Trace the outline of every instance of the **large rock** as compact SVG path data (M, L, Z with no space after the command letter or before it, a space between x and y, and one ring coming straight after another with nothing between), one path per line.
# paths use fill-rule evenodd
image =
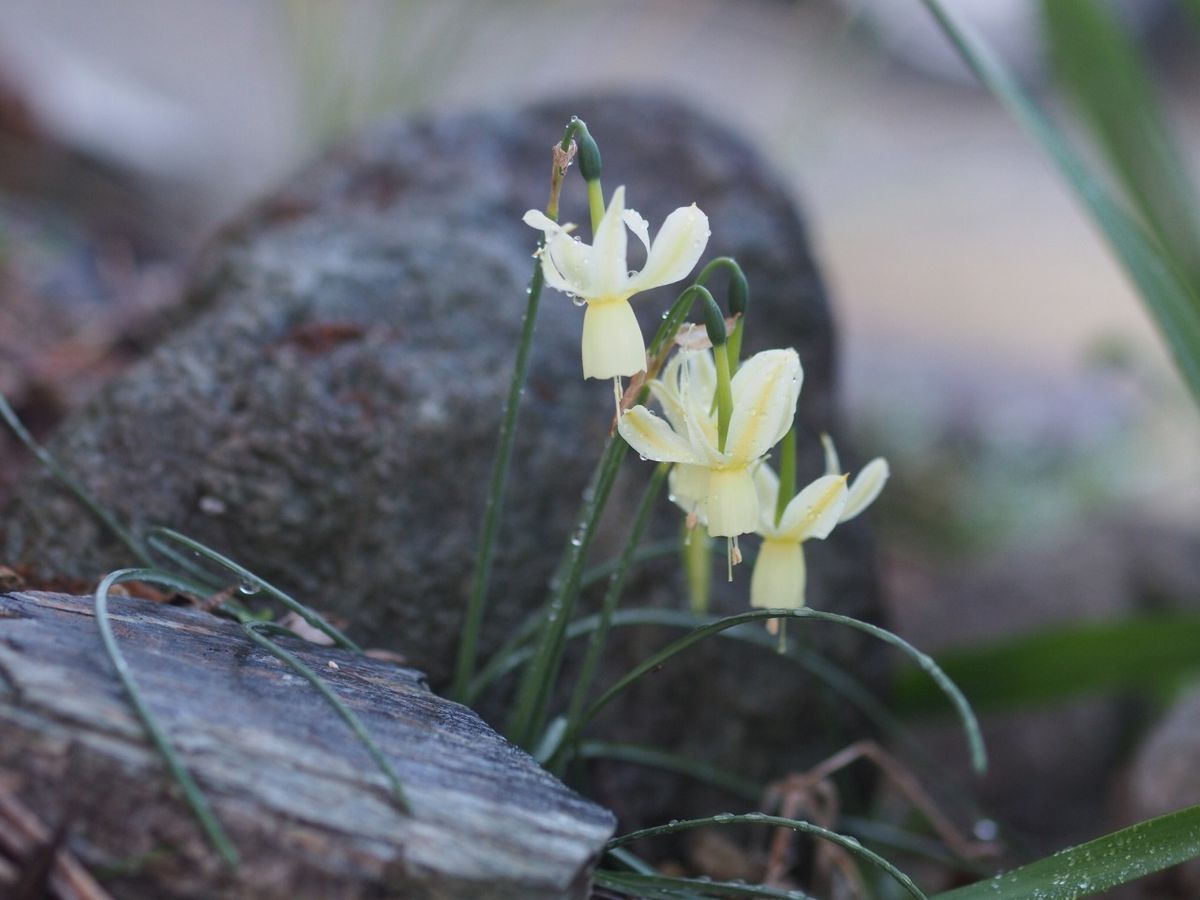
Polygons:
M62 428L51 449L106 505L134 524L166 523L220 549L328 611L347 618L363 641L395 647L440 685L452 663L496 435L521 320L535 234L520 222L521 213L546 201L550 148L572 112L585 117L604 150L606 188L628 185L628 200L656 226L672 208L696 201L712 220L708 256L736 255L749 275L753 295L747 349L794 344L804 361L802 474L815 475L820 465L816 432L836 429L832 388L833 346L830 317L802 224L783 183L750 148L720 126L670 101L607 97L516 112L449 116L389 125L342 146L251 212L213 247L195 275L178 331ZM611 387L580 379L581 311L562 295L546 291L524 404L483 645L491 648L540 601L611 420ZM764 779L781 775L842 737L842 704L821 706L800 672L766 652L724 643L700 648L644 685L634 705L616 706L600 724L614 734L668 743ZM33 475L3 516L7 558L56 575L91 577L128 561L124 552L43 475ZM869 619L878 613L877 588L865 526L857 520L811 551L810 599L816 604ZM868 679L879 675L879 658L857 633L813 629L812 644ZM615 496L596 557L615 549L650 467L633 458ZM630 817L682 811L674 785L642 790L607 769L598 779L634 802ZM632 602L684 603L673 565L634 585ZM618 635L614 669L631 664L667 634ZM647 331L674 295L670 287L634 303ZM573 172L564 199L564 218L586 223L582 185ZM717 608L745 608L749 567L730 589L719 584ZM658 537L674 534L679 520L665 502Z

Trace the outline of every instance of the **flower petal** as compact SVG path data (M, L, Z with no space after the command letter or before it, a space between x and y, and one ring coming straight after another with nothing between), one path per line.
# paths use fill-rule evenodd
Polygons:
M759 520L759 504L753 480L747 468L713 469L709 472L704 508L709 533L715 537L730 537L752 532L757 528Z
M686 415L678 391L670 382L660 379L654 379L648 384L651 394L661 407L665 416L675 431L680 434L687 434Z
M775 517L779 487L779 478L768 463L764 462L756 467L753 475L760 506L760 521L758 533L766 537L774 536L777 532Z
M584 318L582 340L583 373L585 378L609 379L618 376L631 376L646 369L646 352L640 326L628 301L624 299L588 303Z
M847 501L846 477L839 475L826 475L820 477L801 490L788 504L780 521L778 530L780 534L797 541L812 539L825 539L839 521Z
M572 237L564 231L560 231L548 237L541 253L543 264L543 271L547 284L556 289L573 296L586 297L592 292L590 262L591 248L577 239Z
M805 606L806 569L802 545L797 542L773 540L764 540L757 556L751 580L751 606L759 608L777 608L796 609Z
M671 429L668 423L641 405L632 408L618 419L618 430L623 439L643 458L660 462L695 463L695 457L688 443Z
M686 359L680 373L680 396L686 422L688 439L694 450L706 464L717 464L724 461L724 456L717 451L718 437L716 415L711 410L712 396L709 391L697 392L691 378L689 362Z
M708 492L709 469L703 466L690 464L678 464L671 469L669 476L669 499L690 515L695 512L702 513L705 499Z
M749 462L764 454L781 439L793 423L802 377L802 371L798 355L793 349L762 351L746 361L732 378L733 410L724 452L732 461Z
M710 232L707 216L694 205L677 209L668 216L651 245L643 269L629 280L629 289L636 292L643 291L678 281L686 276L695 266L705 249Z
M549 218L546 214L539 210L535 209L530 209L524 214L522 219L524 223L534 228L542 231L548 237L556 233L561 230L569 230L572 226L568 225L564 226Z
M626 209L623 215L624 224L640 239L648 254L651 246L650 242L649 229L647 220L643 217L634 209Z
M846 521L858 515L877 498L887 481L891 471L886 460L882 458L875 458L865 466L855 478L849 489L846 503L841 515L840 521Z
M831 437L828 433L822 432L820 437L824 451L825 465L825 474L833 475L836 474L844 474L840 462L836 447Z
M633 292L628 288L627 249L626 226L624 220L624 186L615 189L609 206L596 230L589 260L589 292L583 295L589 299L617 297L626 298Z

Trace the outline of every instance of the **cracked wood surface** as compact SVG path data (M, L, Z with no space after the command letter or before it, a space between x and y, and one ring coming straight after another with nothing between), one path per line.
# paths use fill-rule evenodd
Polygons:
M363 747L311 685L248 640L237 625L201 612L117 597L110 598L112 627L148 702L211 801L244 858L235 876L225 871L200 832L135 717L101 647L90 598L52 594L0 593L0 776L51 831L67 822L67 845L113 895L124 898L275 897L554 898L587 896L591 864L616 824L609 813L568 790L466 708L431 694L417 671L341 651L284 639L283 643L323 676L368 727L399 773L415 814L407 817L392 805L385 781Z

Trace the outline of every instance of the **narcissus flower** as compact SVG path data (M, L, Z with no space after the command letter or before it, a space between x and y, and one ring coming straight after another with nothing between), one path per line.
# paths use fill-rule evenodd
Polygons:
M704 250L710 233L707 216L694 205L677 209L668 216L652 242L647 221L634 210L624 208L624 187L617 188L589 246L569 234L574 225L560 225L539 211L529 210L523 222L545 233L545 244L540 253L546 284L586 303L582 343L583 377L603 379L633 375L646 369L646 354L641 330L629 302L632 295L681 280L693 269ZM647 261L640 272L630 272L627 263L627 227L646 247Z
M667 369L662 383L651 387L664 410L665 420L643 406L636 406L621 417L618 424L620 434L643 458L678 464L671 488L676 501L705 519L710 535L734 538L757 529L760 517L759 501L750 469L783 437L792 424L802 379L801 363L794 349L764 351L744 361L732 379L732 414L724 447L719 446L717 417L713 408L713 362L707 352L684 354Z
M831 442L826 439L827 473L811 483L790 500L777 520L776 515L780 479L766 462L757 468L754 477L760 508L760 521L757 531L763 538L751 580L751 605L760 608L801 608L805 602L806 571L803 544L808 539L825 539L836 525L857 516L879 495L889 475L888 464L881 457L871 461L848 487L846 475L837 472L837 456Z

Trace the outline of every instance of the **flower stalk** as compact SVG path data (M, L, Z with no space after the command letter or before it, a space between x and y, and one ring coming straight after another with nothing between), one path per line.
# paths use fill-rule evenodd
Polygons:
M499 523L515 437L515 426L525 382L545 276L541 260L536 259L531 279L516 360L505 404L498 446L493 466L469 598L461 634L451 694L454 699L464 699L475 669L479 635L487 602ZM573 139L583 123L575 117L567 126L562 140L555 148L550 198L546 210L547 219L556 220L558 213L558 198ZM544 246L544 237L539 243L539 250Z

